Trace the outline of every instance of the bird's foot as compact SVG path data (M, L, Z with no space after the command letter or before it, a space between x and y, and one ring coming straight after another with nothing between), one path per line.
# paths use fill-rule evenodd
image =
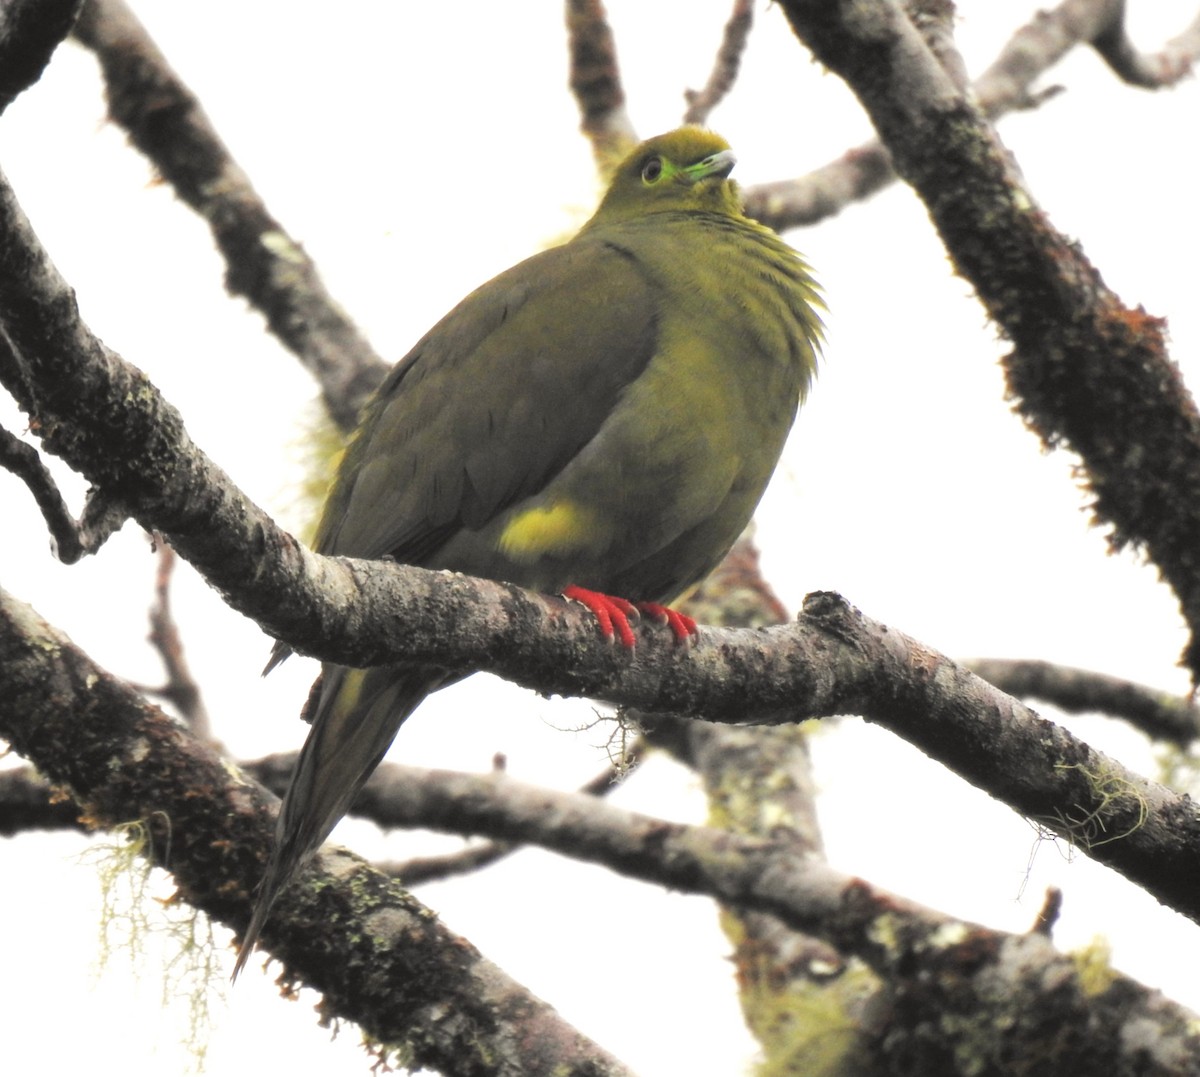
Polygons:
M638 619L641 612L670 627L677 641L689 640L697 634L697 623L691 618L659 603L633 603L624 599L572 585L564 589L563 594L566 598L577 601L586 606L596 617L602 635L610 640L616 636L624 647L631 650L635 645L635 637L629 622L631 618Z
M697 622L693 618L670 607L658 603L648 602L636 603L637 609L661 624L665 624L670 628L678 642L691 642L698 634Z
M612 640L615 634L626 649L633 649L636 640L629 623L629 617L638 618L638 610L634 604L624 599L572 585L565 588L562 593L568 599L579 602L588 608L596 618L602 635L608 640Z

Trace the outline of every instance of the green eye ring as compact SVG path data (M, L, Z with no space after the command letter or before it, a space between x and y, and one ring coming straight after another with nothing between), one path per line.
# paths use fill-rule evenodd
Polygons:
M660 179L663 174L664 169L662 159L657 156L652 156L643 163L641 170L641 176L643 183L650 185L655 183Z

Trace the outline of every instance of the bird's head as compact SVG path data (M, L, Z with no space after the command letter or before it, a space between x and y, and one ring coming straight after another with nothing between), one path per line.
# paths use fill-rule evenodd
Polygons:
M741 203L736 184L728 178L736 160L727 142L715 133L690 125L650 139L641 144L621 162L593 219L593 223L603 223L663 211L702 211L740 215Z

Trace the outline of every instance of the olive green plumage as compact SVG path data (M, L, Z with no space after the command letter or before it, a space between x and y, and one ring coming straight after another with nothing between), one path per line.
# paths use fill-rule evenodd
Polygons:
M698 128L684 128L643 143L620 165L594 217L566 244L533 256L476 289L429 331L395 367L367 407L328 496L313 545L319 553L398 561L499 579L550 593L577 586L639 602L668 602L709 573L740 534L765 488L814 372L821 305L806 263L770 230L743 216L735 184L727 178L735 160L722 138ZM237 966L245 961L275 897L342 816L414 707L448 678L435 668L398 665L359 671L327 664L309 712L312 724L281 810L277 838Z

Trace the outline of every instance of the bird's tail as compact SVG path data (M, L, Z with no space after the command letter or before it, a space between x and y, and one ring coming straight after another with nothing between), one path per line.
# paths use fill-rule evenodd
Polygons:
M441 686L445 678L436 671L408 666L384 666L364 670L326 664L311 709L311 729L299 755L277 821L275 840L258 892L251 921L243 937L233 976L235 980L247 961L277 897L339 821L387 751L401 724L430 692Z

